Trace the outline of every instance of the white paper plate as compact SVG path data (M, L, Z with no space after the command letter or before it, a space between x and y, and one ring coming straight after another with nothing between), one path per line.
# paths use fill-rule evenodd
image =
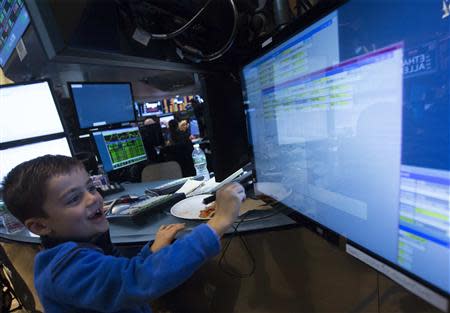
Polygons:
M201 210L205 209L207 205L203 204L203 199L204 199L212 195L210 194L202 194L204 195L199 195L187 198L177 203L171 208L170 213L174 216L179 218L188 219L207 220L210 218L203 218L199 217Z

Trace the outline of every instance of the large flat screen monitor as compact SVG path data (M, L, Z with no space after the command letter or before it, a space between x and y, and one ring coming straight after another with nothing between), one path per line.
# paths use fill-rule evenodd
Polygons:
M147 160L147 156L145 150L142 138L137 127L132 127L128 128L94 132L93 135L101 161L106 172L108 172L122 168L137 163Z
M48 81L42 81L40 82L33 82L21 84L13 84L0 86L0 144L2 143L25 139L64 132L64 131Z
M23 0L2 0L0 8L0 67L3 68L14 50L18 42L21 38L30 22L30 18Z
M131 83L84 83L69 82L68 85L76 110L80 128L84 129L128 122L135 120L135 116L132 92Z
M414 5L409 0L381 1L352 0L283 41L275 44L264 53L243 67L242 74L249 129L254 155L257 179L271 195L302 214L347 238L351 243L440 294L448 297L450 290L450 72L450 18L442 8L442 1L424 1ZM447 302L435 304L445 309Z
M56 154L61 155L72 156L71 151L66 138L61 138L53 140L29 144L15 147L3 150L0 150L0 182L2 182L7 174L16 166L23 162L48 154Z

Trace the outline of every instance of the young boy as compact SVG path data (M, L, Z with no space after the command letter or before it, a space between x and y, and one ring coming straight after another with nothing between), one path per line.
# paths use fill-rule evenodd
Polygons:
M20 164L7 175L3 184L3 195L6 206L31 231L41 236L42 244L46 248L35 257L35 284L40 299L47 313L58 312L150 312L149 301L165 293L185 281L206 260L219 253L220 249L219 239L235 220L238 214L241 202L245 197L244 189L238 184L229 185L217 193L216 206L216 214L207 223L196 227L187 235L171 244L177 232L184 228L183 224L175 224L161 227L153 244L144 246L140 253L132 258L120 257L109 239L109 225L103 211L103 199L96 190L81 162L75 159L63 156L46 155Z

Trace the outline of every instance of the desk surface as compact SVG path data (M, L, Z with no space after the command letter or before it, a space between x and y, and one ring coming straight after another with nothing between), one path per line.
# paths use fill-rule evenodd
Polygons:
M162 212L153 214L147 217L138 225L130 220L114 221L110 221L110 231L112 242L120 245L144 243L154 239L156 233L161 225L175 223L186 223L186 233L194 227L202 223L202 221L181 219L173 216L169 213L169 209ZM296 225L294 221L282 213L276 215L275 209L266 211L250 212L246 214L243 222L239 224L238 231L243 232L262 230L279 227ZM123 192L105 197L106 201L127 194L143 195L145 188L153 188L169 181L159 181L153 182L126 184L123 185L125 189ZM28 230L24 230L13 234L8 234L0 233L0 238L13 241L27 243L40 243L39 237L31 236ZM232 233L234 229L230 229L227 233Z

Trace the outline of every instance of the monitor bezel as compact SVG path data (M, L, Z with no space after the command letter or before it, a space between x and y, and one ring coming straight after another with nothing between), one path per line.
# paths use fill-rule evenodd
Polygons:
M68 81L67 86L72 104L74 109L75 114L77 123L78 130L104 130L130 126L130 123L136 122L137 119L136 112L134 105L135 99L134 101L134 96L133 92L132 83L128 81L113 81L109 82L105 81L98 82L88 81L90 82L84 81ZM130 107L133 114L133 119L129 120L124 120L119 122L111 123L107 123L103 125L96 126L82 127L81 126L77 105L74 98L73 91L71 86L72 84L93 85L128 85L130 89L131 100Z
M392 268L410 278L419 284L450 300L450 293L436 286L413 273L407 270L353 241L335 231L281 202L280 205L284 206L289 212L289 216L294 220L330 242L345 251L345 246L342 242L349 244ZM308 12L298 21L291 24L272 37L268 38L265 42L270 42L265 45L262 44L261 49L249 57L239 68L239 73L244 103L244 112L248 110L243 69L252 62L268 53L316 22L352 0L330 0L323 6L317 6ZM246 115L247 135L249 139L249 146L251 162L255 164L253 149L253 144L251 140L251 130L248 119L247 114ZM256 183L258 180L258 172L255 167L253 170L253 178ZM392 278L374 269L376 271L391 279Z

